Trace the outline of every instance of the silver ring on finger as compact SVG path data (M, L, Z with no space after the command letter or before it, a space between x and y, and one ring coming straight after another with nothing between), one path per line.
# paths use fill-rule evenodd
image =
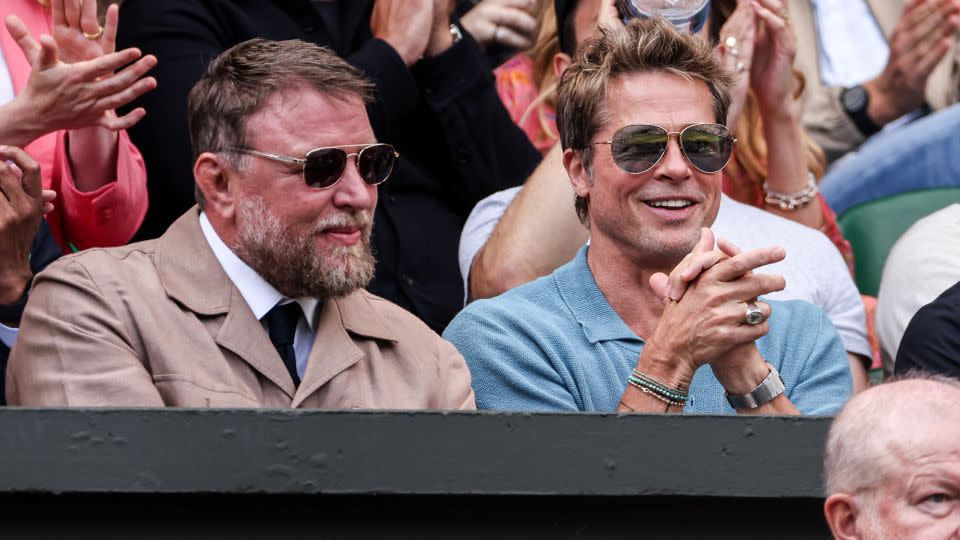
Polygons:
M493 35L493 41L498 42L500 41L499 35L501 30L501 25L500 27L499 22L495 27L495 29Z
M736 73L737 72L742 72L745 70L745 66L743 62L742 61L738 61L735 66Z
M751 325L757 325L764 321L764 316L762 311L754 301L747 304L745 312L745 323Z

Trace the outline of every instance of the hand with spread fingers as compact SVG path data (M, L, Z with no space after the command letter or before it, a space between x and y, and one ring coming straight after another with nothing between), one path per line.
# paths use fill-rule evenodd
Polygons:
M649 281L653 289L661 293L665 303L664 310L656 329L648 341L644 356L649 354L685 364L691 378L695 370L704 364L715 365L736 347L754 345L755 340L766 334L769 329L766 319L770 316L770 305L755 300L759 296L781 290L786 286L782 275L756 274L751 270L783 260L785 254L783 249L775 246L743 252L726 242L720 241L721 249L714 249L714 238L710 229L704 228L696 247L668 276L662 273L654 274Z
M41 187L40 168L37 162L19 148L8 146L0 146L0 304L12 304L19 300L28 286L32 276L30 264L30 252L33 241L39 227L43 209L46 204Z
M117 4L110 5L106 12L105 23L102 27L97 17L97 0L51 0L51 13L53 21L52 35L59 48L61 59L67 63L90 60L115 52L115 42L118 23L119 9Z
M18 44L32 67L26 86L11 104L9 120L14 122L0 129L4 142L24 146L43 134L62 129L101 127L114 131L129 128L145 115L144 109L136 109L121 117L113 113L114 109L128 103L156 86L155 78L143 76L156 64L155 56L142 57L138 49L129 49L67 64L60 57L60 47L55 39L45 34L35 39L21 20L13 14L6 17L7 29Z
M537 29L536 12L537 4L536 0L483 0L461 17L462 27L483 47L499 45L521 50L527 49L533 45Z
M870 96L868 114L875 123L881 126L920 107L924 101L927 82L934 69L951 48L954 34L960 29L960 0L911 0L905 8L889 40L889 56L886 66L879 76L863 84Z

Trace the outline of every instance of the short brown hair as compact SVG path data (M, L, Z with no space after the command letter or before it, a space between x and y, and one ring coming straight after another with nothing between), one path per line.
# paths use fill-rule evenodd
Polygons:
M256 38L236 45L225 51L212 61L204 75L191 90L188 97L188 124L194 160L205 152L227 152L231 148L243 148L246 144L246 120L256 113L267 99L276 92L304 87L311 88L326 96L339 100L360 97L366 105L373 101L373 84L358 70L326 48L299 40L274 41ZM240 168L243 164L238 154L229 152L231 164ZM195 193L198 205L203 209L204 201L201 191L196 188Z
M721 64L717 56L708 43L695 36L678 30L666 20L659 16L648 19L632 19L624 28L603 27L580 46L572 64L562 76L558 89L556 120L562 148L578 151L587 173L592 174L592 140L605 121L605 104L611 82L618 76L640 72L662 71L694 80L698 79L705 82L713 98L715 122L725 124L730 101L730 92L733 82L732 76ZM581 221L587 224L589 200L578 196L575 205Z

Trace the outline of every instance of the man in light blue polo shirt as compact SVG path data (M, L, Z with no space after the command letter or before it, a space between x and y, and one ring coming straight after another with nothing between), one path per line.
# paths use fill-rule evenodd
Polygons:
M721 122L728 115L730 79L708 47L661 20L637 20L620 31L603 31L585 43L559 85L557 115L564 163L577 196L577 211L590 230L591 242L568 263L550 275L492 299L471 303L448 327L443 336L455 344L470 367L479 408L530 411L558 410L778 414L833 414L852 393L849 368L841 341L823 311L805 302L761 302L756 297L784 288L783 277L751 271L780 260L786 255L777 247L740 252L735 246L714 239L708 228L718 215L722 172L735 142Z

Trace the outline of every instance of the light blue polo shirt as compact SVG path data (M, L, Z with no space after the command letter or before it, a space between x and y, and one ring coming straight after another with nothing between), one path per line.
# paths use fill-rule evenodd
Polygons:
M551 274L492 299L472 302L449 325L442 336L454 344L465 358L470 369L478 408L511 411L615 411L626 387L630 372L635 368L644 343L617 315L598 287L586 260L587 246L582 247L573 260ZM820 309L804 301L768 302L773 309L768 334L756 341L762 356L780 372L786 387L786 395L803 415L835 415L852 394L852 383L847 357L836 330ZM725 398L723 389L707 364L695 372L685 413L736 414Z

